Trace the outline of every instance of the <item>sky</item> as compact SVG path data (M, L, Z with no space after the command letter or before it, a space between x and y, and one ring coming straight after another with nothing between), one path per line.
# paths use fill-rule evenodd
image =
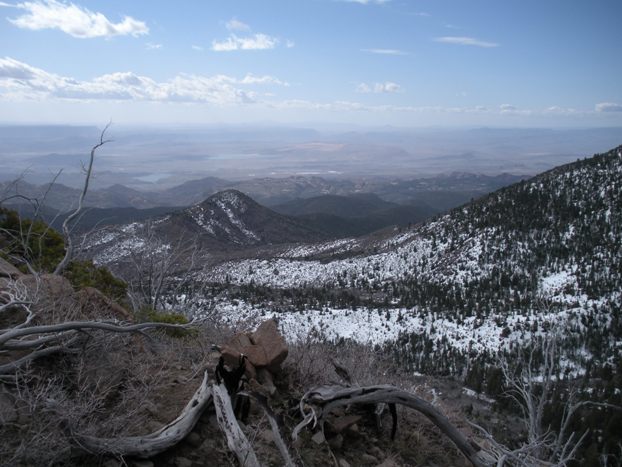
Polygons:
M622 126L622 41L619 36L622 7L621 0L229 0L167 2L160 1L82 0L71 2L53 0L1 1L0 6L0 123L100 123L110 120L124 124L339 124L416 127L449 126L554 127Z

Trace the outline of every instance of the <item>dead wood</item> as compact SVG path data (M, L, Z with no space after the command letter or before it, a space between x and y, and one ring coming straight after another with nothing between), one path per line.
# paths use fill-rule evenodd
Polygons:
M227 439L227 444L231 452L235 454L239 462L242 467L261 467L255 453L250 443L241 429L237 421L231 404L231 400L225 385L221 383L217 385L213 385L212 389L218 424Z
M203 412L213 399L212 388L208 384L208 374L206 370L201 384L188 403L175 420L153 433L143 436L111 438L101 438L77 434L73 434L74 438L83 449L93 453L120 456L133 456L141 458L149 458L165 451L178 443L188 435L193 428Z
M440 412L429 403L413 394L390 385L377 385L364 387L346 388L339 386L324 386L313 389L307 392L300 401L300 411L304 418L302 422L295 427L292 435L295 440L303 428L312 423L314 427L318 422L322 424L326 415L338 407L356 404L376 404L385 403L389 405L399 404L413 409L423 414L439 428L457 447L470 462L476 467L483 467L488 465L485 454L478 445L470 441ZM307 405L309 410L305 410Z

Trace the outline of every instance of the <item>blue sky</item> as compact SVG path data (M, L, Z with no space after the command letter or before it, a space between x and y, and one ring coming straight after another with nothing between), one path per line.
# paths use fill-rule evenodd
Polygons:
M410 0L286 0L282 1L240 0L164 2L153 1L81 0L74 3L53 0L0 1L0 122L67 123L112 121L131 124L240 123L338 123L384 126L490 126L577 127L622 125L622 42L619 37L622 3L618 0Z

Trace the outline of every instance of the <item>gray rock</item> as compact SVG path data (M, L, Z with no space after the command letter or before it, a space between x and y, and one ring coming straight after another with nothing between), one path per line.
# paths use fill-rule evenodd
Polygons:
M152 461L146 460L136 460L131 463L132 467L154 467L154 463ZM116 466L120 466L123 464L117 463Z
M333 449L339 450L342 448L344 439L342 435L341 434L337 434L337 435L329 439L328 442L329 446Z
M382 463L377 465L376 467L400 467L400 465L395 461L391 459L385 459Z
M0 393L0 424L4 424L16 422L18 418L18 413L13 402L11 397L5 393Z
M176 467L192 467L193 463L192 461L186 458L182 457L177 457L174 462Z
M378 463L378 459L374 456L366 453L361 455L361 461L368 463L374 464L374 465Z
M319 431L313 435L312 440L315 443L319 445L320 444L324 443L326 440L323 432L321 431Z
M202 440L199 434L195 432L191 432L185 439L190 445L194 447L198 447L202 444Z

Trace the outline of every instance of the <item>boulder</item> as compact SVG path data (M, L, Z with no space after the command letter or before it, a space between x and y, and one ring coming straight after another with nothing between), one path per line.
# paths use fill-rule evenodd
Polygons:
M262 348L264 352L264 361L252 362L258 367L264 367L273 372L279 370L281 364L286 358L288 354L288 348L285 340L278 330L277 323L273 318L260 324L256 331L252 334L251 339L254 343Z
M226 364L231 367L237 367L241 353L248 357L247 364L247 371L256 374L255 369L266 369L274 374L280 369L280 364L284 361L288 354L288 348L285 340L279 332L275 320L267 320L260 325L255 332L250 334L246 333L237 333L231 340L221 347L221 352Z

